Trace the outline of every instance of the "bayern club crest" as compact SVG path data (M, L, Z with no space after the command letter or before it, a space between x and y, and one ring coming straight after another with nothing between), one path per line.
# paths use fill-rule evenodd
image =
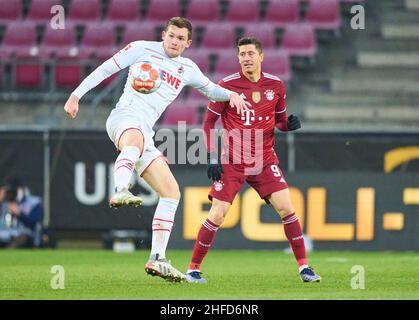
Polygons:
M223 183L222 182L218 182L218 181L214 183L214 190L217 191L221 191L223 187Z
M264 92L264 93L266 97L267 100L272 101L274 98L275 94L273 90L269 89Z

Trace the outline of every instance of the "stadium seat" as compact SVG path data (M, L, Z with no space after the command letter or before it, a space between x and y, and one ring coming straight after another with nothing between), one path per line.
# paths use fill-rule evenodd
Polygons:
M14 85L17 87L34 88L39 87L42 83L42 72L41 65L36 63L17 63L15 71L15 81Z
M264 60L262 64L262 71L269 73L280 78L281 80L288 81L290 80L292 75L288 53L283 50L279 50L264 50Z
M335 30L340 28L341 24L341 20L340 9L338 0L308 0L308 7L306 12L304 21L309 23L313 25L316 29L329 30Z
M83 25L86 23L99 20L101 16L100 0L72 0L69 8L68 21L70 24Z
M164 113L162 119L162 125L177 125L179 121L185 121L187 125L192 126L198 124L198 110L191 105L188 104L188 100L179 99L170 104Z
M44 24L50 21L53 15L51 13L51 8L55 5L61 5L61 0L32 0L28 14L26 18L26 20Z
M29 22L14 22L7 25L2 45L0 47L0 60L7 60L11 58L11 56L16 54L29 56L27 55L37 56L38 50L36 40L36 29L34 24Z
M232 24L228 23L212 23L207 25L205 29L203 34L201 46L204 48L214 49L221 50L225 49L230 50L235 47L235 28Z
M236 24L246 24L252 22L258 21L260 17L259 2L258 0L231 0L227 3L229 3L226 14L225 19L230 22Z
M181 12L181 8L178 0L166 1L168 0L150 0L147 12L144 19L154 22L158 22L164 25L167 21L169 19L176 16L180 16Z
M273 24L263 23L256 23L252 24L246 25L243 36L249 36L254 37L260 41L262 45L263 48L267 49L275 47L276 37L275 31L276 33L275 27Z
M190 20L194 26L202 26L208 23L218 21L220 18L219 11L218 0L191 0L187 9L186 18Z
M82 75L82 68L78 54L73 55L62 52L57 52L56 59L56 63L55 67L53 71L54 73L55 85L62 88L70 88L74 89L80 84Z
M131 22L140 22L140 8L139 4L140 4L139 0L111 0L108 10L106 21L114 24L115 25L124 25Z
M84 59L95 58L99 60L105 60L109 58L116 53L117 49L115 45L115 36L113 27L109 24L100 22L94 22L86 25L83 37L79 47L80 54L80 58Z
M266 15L265 20L267 23L275 25L277 27L282 27L290 23L297 23L300 19L300 15L299 0L282 0L280 1L269 1Z
M145 22L141 23L132 23L125 25L125 29L123 35L121 43L121 47L123 47L131 42L140 40L155 41L157 40L156 28L155 25Z
M233 50L228 50L230 51L224 51L217 54L217 57L215 66L214 73L221 74L222 74L222 77L238 72L240 70L240 66L237 55L237 51Z
M14 84L16 87L33 88L41 87L43 79L42 77L43 71L43 67L42 63L38 59L27 52L21 52L17 51L15 57L16 59L13 67L14 71Z
M214 83L218 83L221 80L227 76L240 71L240 66L236 52L235 48L234 50L225 50L217 52L216 58L216 62L214 72L209 74L208 76Z
M13 21L20 20L22 17L22 4L21 0L8 0L7 3L5 1L0 7L0 24L6 24Z
M290 56L298 56L311 57L315 56L317 51L317 47L316 34L313 26L309 24L298 23L291 25L291 24L286 26L282 37L281 48L287 51Z
M211 53L207 50L193 49L187 49L182 55L182 56L190 59L198 65L200 69L204 74L208 72L210 64L209 59L209 53Z
M48 25L47 25L42 42L39 49L39 55L44 59L48 59L52 56L56 55L57 52L59 52L63 55L68 54L70 55L72 51L79 50L76 46L76 41L75 32L73 28L59 29L53 29Z

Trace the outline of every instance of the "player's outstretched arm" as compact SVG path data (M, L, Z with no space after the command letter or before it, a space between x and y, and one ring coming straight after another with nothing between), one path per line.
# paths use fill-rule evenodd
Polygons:
M71 94L64 106L64 109L68 116L73 119L76 117L79 109L79 98L73 94Z
M98 67L89 75L84 79L81 83L72 93L65 104L64 109L70 118L74 119L78 113L79 107L79 99L86 93L95 87L105 79L112 75L120 70L114 61L113 57L106 61Z
M70 96L64 107L65 112L72 118L75 118L78 112L79 106L79 101L83 96L85 94L99 84L104 80L117 72L135 63L139 54L143 51L143 41L137 41L131 43L96 68L91 74L86 77Z

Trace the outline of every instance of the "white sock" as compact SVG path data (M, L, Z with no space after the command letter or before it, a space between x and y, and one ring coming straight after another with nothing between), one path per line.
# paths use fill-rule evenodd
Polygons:
M164 259L165 257L166 250L169 239L174 221L175 214L180 200L168 198L160 198L154 216L152 224L152 242L151 255L158 254L160 258Z
M115 162L114 169L114 179L115 187L117 192L123 189L128 189L131 178L135 165L135 163L139 160L140 152L139 148L134 146L125 146L121 151Z

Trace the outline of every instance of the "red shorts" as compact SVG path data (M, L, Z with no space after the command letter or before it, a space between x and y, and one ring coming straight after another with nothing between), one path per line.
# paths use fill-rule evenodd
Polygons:
M275 192L288 188L288 186L280 169L277 161L266 165L263 167L262 172L256 175L246 175L242 166L231 164L224 164L221 180L214 182L208 196L211 201L214 198L231 203L232 203L236 195L245 181L258 192L259 196L269 204L267 197Z

